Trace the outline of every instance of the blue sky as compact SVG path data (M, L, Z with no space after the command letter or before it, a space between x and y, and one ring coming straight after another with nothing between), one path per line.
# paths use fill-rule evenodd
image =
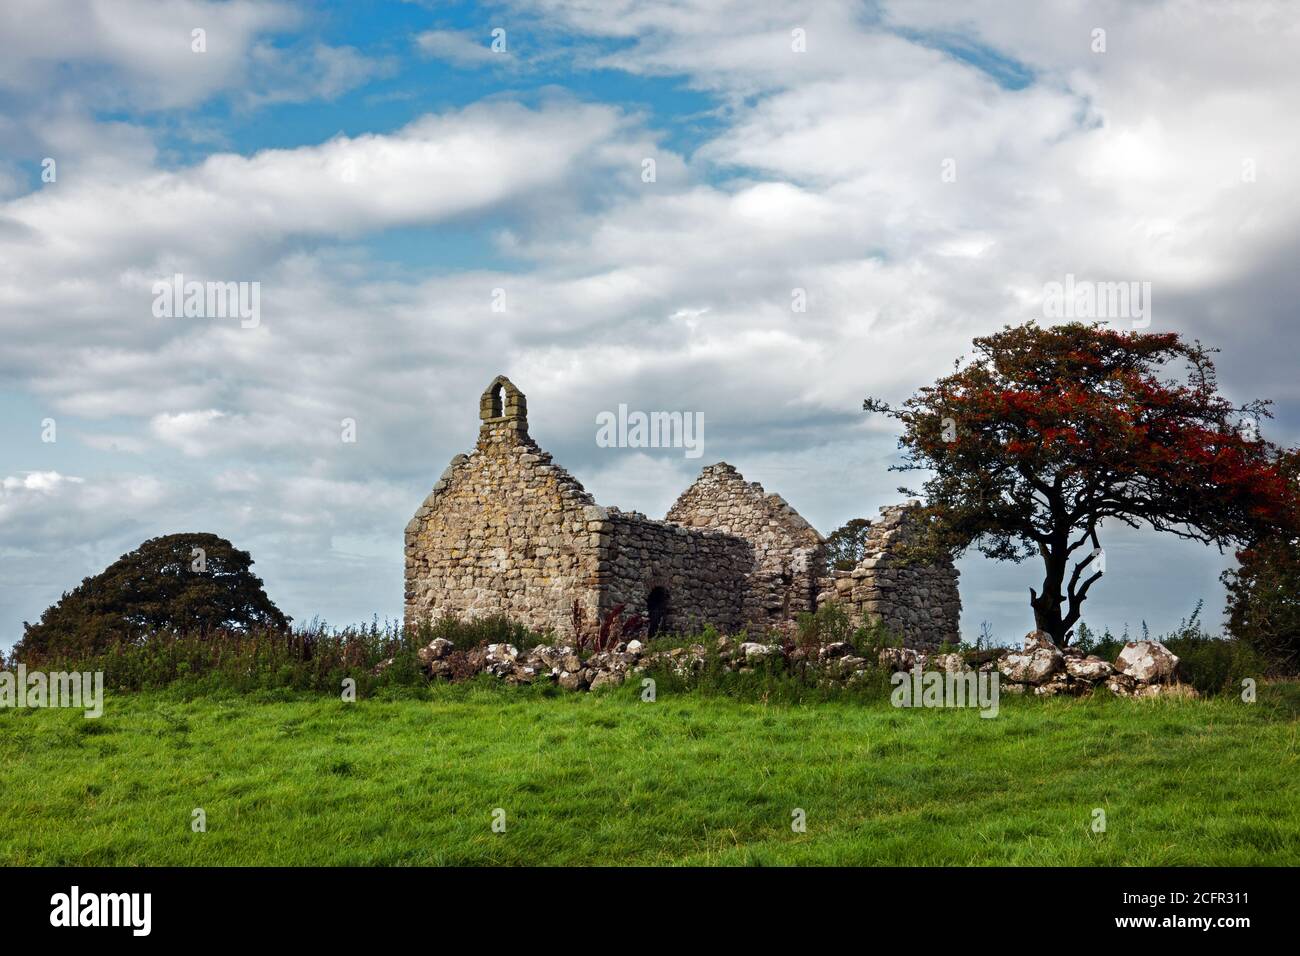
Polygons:
M149 536L183 530L215 531L252 552L271 596L291 616L343 624L401 613L402 528L448 460L475 441L478 392L501 372L528 394L534 435L603 502L662 515L703 464L724 459L789 500L824 533L898 499L894 432L860 412L866 395L897 401L949 369L974 336L1041 315L1043 285L1066 275L1153 283L1153 325L1221 346L1222 385L1232 399L1274 398L1268 438L1296 443L1295 250L1300 203L1289 179L1300 149L1287 123L1300 101L1294 10L1265 3L1249 21L1212 2L1014 10L1004 4L728 3L327 3L64 0L8 3L0 17L0 628L4 647L55 598ZM1108 574L1086 606L1093 627L1170 629L1202 599L1217 624L1228 557L1182 541L1107 528ZM1027 593L1038 569L963 560L963 629L972 638L985 620L1008 641L1028 631ZM596 446L594 416L619 407L704 413L705 455ZM154 316L151 283L177 272L201 281L259 283L261 321ZM343 418L357 422L357 442L339 441ZM794 288L806 291L808 311L791 312ZM494 289L505 290L506 312L491 311ZM505 30L506 53L490 50L496 29ZM192 50L193 29L205 29L205 51Z

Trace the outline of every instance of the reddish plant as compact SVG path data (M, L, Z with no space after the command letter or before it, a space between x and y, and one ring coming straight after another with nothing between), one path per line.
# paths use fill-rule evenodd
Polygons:
M452 650L446 658L447 666L447 675L450 681L455 682L469 681L481 672L486 662L486 646L480 646L467 650Z
M615 648L621 641L641 635L645 627L645 619L640 615L634 614L626 618L622 616L627 605L620 603L600 617L594 634L587 632L585 611L576 599L572 604L571 616L575 645L579 653L599 653Z
M871 398L863 408L895 416L903 425L904 470L927 469L924 540L912 549L917 557L955 557L973 545L988 557L1019 561L1037 552L1045 565L1041 589L1029 589L1035 626L1064 646L1092 585L1101 578L1105 564L1098 531L1107 518L1134 527L1145 526L1223 548L1249 541L1270 529L1297 527L1297 497L1279 466L1280 449L1258 437L1258 421L1268 415L1267 402L1256 401L1237 407L1219 394L1211 350L1169 333L1116 332L1096 324L1071 323L1040 329L1033 322L974 340L975 359L895 408Z

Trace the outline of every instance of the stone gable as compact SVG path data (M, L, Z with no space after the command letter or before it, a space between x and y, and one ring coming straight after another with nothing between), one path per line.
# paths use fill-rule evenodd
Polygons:
M799 612L815 610L818 577L824 558L824 541L821 535L779 495L766 493L758 482L747 482L732 465L722 462L703 468L700 477L679 497L668 513L667 520L688 528L707 528L734 535L748 541L754 550L754 566L750 579L744 618L757 626L792 620Z
M497 378L484 393L480 403L480 434L473 453L455 456L406 528L406 619L447 616L476 617L502 612L538 630L559 629L570 619L575 598L592 616L597 612L592 591L597 570L590 526L598 511L590 494L528 436L525 397L504 377Z

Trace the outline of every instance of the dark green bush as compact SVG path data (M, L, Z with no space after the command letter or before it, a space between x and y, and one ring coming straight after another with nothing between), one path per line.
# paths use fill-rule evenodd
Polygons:
M1300 672L1300 542L1296 538L1264 538L1237 553L1239 567L1224 572L1223 578L1228 594L1227 612L1229 632L1267 658L1279 673L1294 675Z
M261 579L251 572L252 555L233 546L229 541L212 534L195 532L168 535L149 539L73 589L44 611L37 624L24 623L24 634L15 647L13 657L35 667L56 658L94 655L121 644L142 644L155 632L165 630L174 634L204 636L220 632L287 631L290 621L265 594Z
M891 632L882 624L853 626L846 610L837 603L823 604L815 613L802 612L796 616L796 645L809 648L828 643L845 642L851 644L858 655L873 661L877 660L880 650L887 646L902 646L902 637Z
M854 518L826 536L824 552L825 557L824 572L829 575L834 571L852 571L866 555L866 543L870 533L871 523L868 519Z

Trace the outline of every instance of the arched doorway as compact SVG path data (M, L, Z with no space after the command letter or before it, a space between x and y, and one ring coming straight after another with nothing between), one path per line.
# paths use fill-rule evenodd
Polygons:
M647 635L653 637L660 633L667 621L669 606L669 597L667 589L661 586L657 586L650 591L647 597Z

